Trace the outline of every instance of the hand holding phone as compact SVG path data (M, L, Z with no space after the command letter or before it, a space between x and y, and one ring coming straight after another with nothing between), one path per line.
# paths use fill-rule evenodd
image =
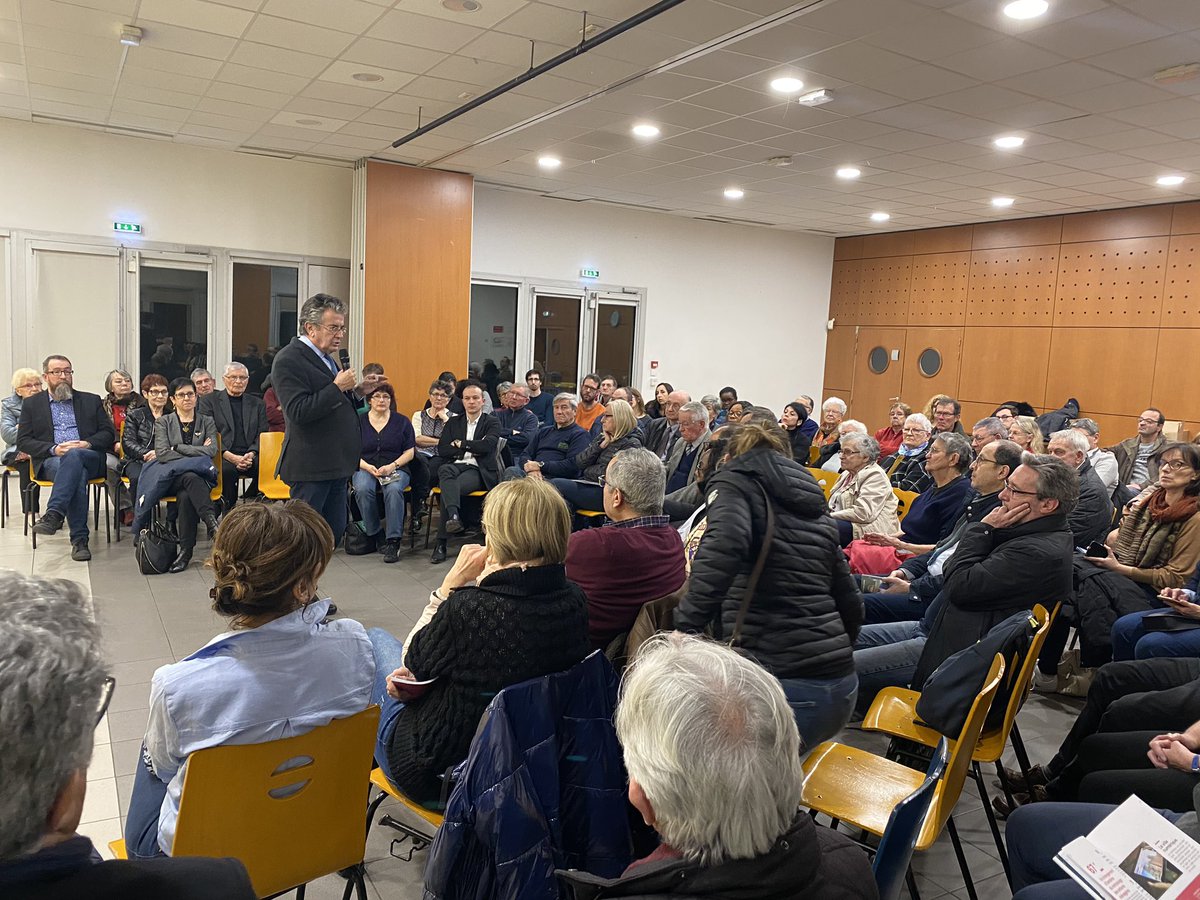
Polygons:
M1104 558L1110 555L1107 546L1103 543L1099 541L1093 541L1085 551L1084 555L1093 558Z

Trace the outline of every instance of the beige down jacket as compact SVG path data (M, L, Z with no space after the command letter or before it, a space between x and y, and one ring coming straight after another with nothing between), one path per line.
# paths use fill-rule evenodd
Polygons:
M898 502L886 472L876 462L864 467L854 477L848 472L843 472L832 489L829 499L830 514L833 518L849 521L853 527L853 538L858 539L867 533L895 534L901 529L897 515Z

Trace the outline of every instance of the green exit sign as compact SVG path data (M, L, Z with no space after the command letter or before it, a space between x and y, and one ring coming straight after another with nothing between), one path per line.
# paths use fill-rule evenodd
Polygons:
M113 228L115 232L140 235L143 230L141 225L136 223L122 222L113 222Z
M588 268L580 268L580 276L583 278L600 278L600 273L598 269Z

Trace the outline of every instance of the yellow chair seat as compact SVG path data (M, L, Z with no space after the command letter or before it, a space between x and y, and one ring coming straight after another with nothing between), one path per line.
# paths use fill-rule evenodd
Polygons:
M588 518L602 517L606 514L602 511L590 510L584 510L576 510L576 515Z
M827 502L837 479L836 475L822 469L809 467L808 470L821 487L825 495Z
M861 725L862 730L881 732L930 747L936 747L942 735L934 730L918 723L915 705L920 696L920 692L898 688L885 688L877 696ZM981 734L971 758L975 762L991 764L1000 759L1007 743L1007 735L1002 727Z
M390 782L379 767L372 769L369 782L424 821L436 828L442 825L444 818L443 814L420 805L398 791Z
M115 859L124 860L128 858L127 853L125 840L123 838L109 842L108 846Z

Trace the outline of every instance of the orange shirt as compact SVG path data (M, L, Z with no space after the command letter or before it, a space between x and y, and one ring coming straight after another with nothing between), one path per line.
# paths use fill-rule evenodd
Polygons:
M597 401L590 411L586 410L581 402L577 408L576 417L576 424L589 431L594 423L605 411L605 407Z

